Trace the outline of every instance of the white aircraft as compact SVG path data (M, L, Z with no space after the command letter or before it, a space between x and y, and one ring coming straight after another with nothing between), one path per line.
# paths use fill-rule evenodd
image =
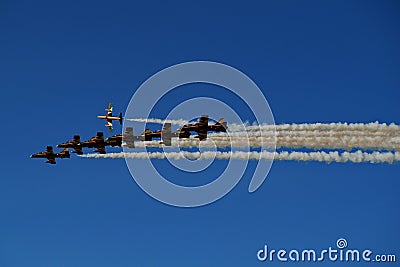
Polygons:
M104 116L100 116L102 115L96 116L100 119L104 119L108 122L105 125L109 130L111 133L113 130L113 126L112 121L114 120L118 120L122 126L122 121L123 117L122 116L122 111L119 115L119 117L114 117L112 113L113 107L112 103L109 103L107 110L106 108L107 114Z

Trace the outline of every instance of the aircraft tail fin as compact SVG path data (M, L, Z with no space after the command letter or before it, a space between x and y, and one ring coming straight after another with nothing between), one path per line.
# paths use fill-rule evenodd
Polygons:
M122 112L120 112L119 117L119 121L121 126L122 125L123 115L122 117Z
M80 136L78 135L74 135L73 137L73 141L80 143Z

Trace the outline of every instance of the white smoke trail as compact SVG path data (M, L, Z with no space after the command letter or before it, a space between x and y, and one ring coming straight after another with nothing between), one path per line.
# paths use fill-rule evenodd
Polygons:
M301 131L295 130L287 131L289 130L266 131L242 131L223 133L209 133L208 136L211 137L224 137L228 136L235 137L242 137L251 136L255 137L266 136L384 136L388 137L400 136L400 131L375 131L343 130L329 130L325 131L319 130L307 131L309 130Z
M279 124L275 125L265 124L258 125L246 126L246 130L251 131L280 131L284 130L289 131L313 131L317 130L324 131L334 130L338 131L342 130L355 131L400 131L400 126L393 123L389 124L376 122L372 122L370 123L316 123L284 124ZM234 131L237 129L243 129L243 125L239 124L228 124L229 130Z
M303 148L319 150L320 149L338 149L351 150L355 149L374 150L400 151L400 137L387 138L382 136L380 137L347 136L333 137L318 136L314 137L302 137L298 136L274 137L273 136L267 137L238 137L232 138L228 136L214 136L202 141L196 138L188 138L183 139L173 138L172 141L171 147L191 148L200 147L205 147L209 148L214 147L222 148L235 147L244 148L248 147L255 148L290 148L294 149ZM136 147L163 147L164 145L159 143L161 141L148 141L144 142L135 142Z
M128 117L127 121L139 122L146 123L152 123L163 124L167 122L167 123L171 123L175 125L180 125L182 126L188 123L188 121L186 120L180 119L176 120L170 119L172 120L166 119L168 120L162 119L151 118L145 119L141 118L133 119L129 119Z
M231 131L232 127L228 128L228 133L212 133L208 135L208 139L214 140L212 144L202 142L201 144L206 147L210 147L214 146L222 148L227 147L257 147L272 148L276 145L276 148L305 148L318 150L323 148L328 149L340 149L351 150L355 149L374 150L400 151L400 126L393 123L388 125L384 123L374 122L372 123L329 123L325 124L321 123L302 124L260 125L246 126L247 131ZM192 139L182 139L177 142L173 142L173 146L188 147L195 147L200 144ZM136 121L148 121L161 123L165 120L158 119L132 119ZM174 120L173 122L178 124L187 122L183 120ZM148 146L161 146L157 144L148 144ZM233 124L233 128L240 125Z
M387 163L391 164L400 161L400 153L398 152L393 153L389 152L378 152L368 153L360 151L354 152L345 152L341 153L337 151L329 152L263 152L201 152L184 152L155 152L149 153L145 152L127 153L123 152L119 153L99 154L89 154L81 155L81 157L90 158L110 158L114 159L121 158L144 159L150 158L153 159L163 159L165 158L177 160L185 158L194 159L214 159L212 158L227 160L227 159L246 160L274 160L297 161L313 161L330 163L335 162L345 163L346 162L360 163L364 162L369 163Z
M360 149L375 150L379 150L400 151L400 137L391 137L379 136L375 137L363 136L316 136L304 137L300 136L254 137L251 136L247 138L243 137L239 138L219 137L213 137L212 139L217 147L239 146L240 147L273 147L275 143L277 148L291 148L328 149L340 149L351 150L356 148ZM181 141L184 147L185 145L185 141Z
M388 124L384 123L379 123L377 120L376 122L366 123L346 123L348 122L340 123L304 123L282 124L273 125L269 124L264 124L258 125L254 123L251 125L247 122L242 124L234 123L228 124L228 129L233 132L234 131L246 130L253 131L309 131L321 130L323 131L336 130L359 131L400 131L400 125L393 123ZM177 125L183 125L188 123L188 121L183 119L168 120L152 118L144 119L146 118L137 118L135 119L125 119L129 121L142 122L157 123L162 124L165 122L170 122Z

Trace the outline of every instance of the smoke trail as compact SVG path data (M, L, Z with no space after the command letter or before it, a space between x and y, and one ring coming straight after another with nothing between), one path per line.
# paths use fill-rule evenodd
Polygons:
M378 137L339 136L339 137L314 136L310 137L294 136L276 137L272 136L266 137L253 137L251 136L247 138L244 136L239 137L221 136L215 136L202 141L196 138L180 139L173 137L171 147L191 148L200 147L205 147L210 148L214 147L223 148L235 147L244 148L248 147L255 148L289 148L293 149L304 148L317 150L324 149L338 149L351 150L355 149L374 150L400 151L400 137L387 138L382 136ZM165 146L158 141L147 141L143 142L136 142L136 147L161 147Z
M324 131L334 130L365 131L381 131L379 130L388 131L400 131L400 126L393 123L389 124L376 122L369 123L312 123L290 124L282 124L272 125L266 124L247 126L246 124L246 130L253 131L275 131L273 130L280 131L284 130L289 131L313 131L317 130ZM243 129L243 126L239 124L229 124L229 130L234 131L237 129Z
M180 125L182 126L188 123L188 121L186 120L181 119L175 120L167 120L163 119L149 118L147 119L140 118L136 119L125 119L128 121L138 122L147 123L152 123L163 124L167 122L167 123L171 123L176 125Z
M334 137L326 136L312 136L308 137L298 136L254 137L250 136L247 138L243 137L239 138L221 137L213 137L212 139L217 147L222 147L235 146L244 147L248 146L253 147L273 147L275 143L277 148L291 148L328 149L340 149L351 150L356 148L360 149L375 150L379 150L400 151L400 137L390 137L388 138L384 136L377 137L359 136L348 136L338 136ZM182 143L185 146L184 140Z
M230 131L237 131L245 129L251 131L292 131L312 131L319 130L323 131L336 130L361 131L395 131L400 132L400 125L396 125L395 123L386 124L377 122L365 123L340 123L310 123L276 124L278 125L264 124L258 125L254 123L251 125L247 122L242 124L232 123L228 125ZM183 125L188 123L188 121L183 119L169 120L160 119L152 118L147 119L143 118L138 118L134 119L125 119L129 121L142 122L157 123L162 124L165 122L171 122L172 124Z
M123 152L119 153L99 154L89 154L81 155L81 157L90 158L121 158L144 159L150 158L153 159L163 159L165 158L177 160L185 158L194 159L214 159L212 158L227 160L227 159L246 160L262 160L303 161L313 161L329 163L334 162L338 162L343 163L347 162L360 163L387 163L391 164L400 161L400 153L398 152L393 153L389 152L378 152L368 153L360 151L354 152L347 152L339 153L338 151L328 152L263 152L201 152L184 152L170 152L166 153L160 152L155 152L149 153L145 152L127 153Z
M217 137L221 136L224 137L228 135L232 137L239 137L254 136L252 137L267 136L351 136L384 136L388 137L400 136L400 130L396 131L390 130L391 131L384 130L376 131L372 131L364 130L366 131L354 130L325 130L327 131L319 130L306 130L302 131L296 130L281 130L271 131L264 130L260 131L240 131L224 133L209 133L209 137Z
M231 147L250 147L257 148L261 147L268 148L290 148L294 149L303 148L319 150L320 149L338 149L351 150L355 149L374 150L400 151L400 126L395 124L389 124L375 122L371 123L329 123L325 124L321 123L301 124L261 125L246 126L246 131L239 131L239 124L234 124L228 127L229 133L215 133L207 135L214 142L210 143L204 141L200 144L205 147L218 147L222 148ZM177 142L173 142L173 146L186 147L196 147L200 145L197 139L182 139ZM157 119L130 119L137 121L146 121L150 122L163 123L165 120ZM187 123L183 120L173 120L172 122L179 124ZM147 144L147 146L162 146L157 144Z

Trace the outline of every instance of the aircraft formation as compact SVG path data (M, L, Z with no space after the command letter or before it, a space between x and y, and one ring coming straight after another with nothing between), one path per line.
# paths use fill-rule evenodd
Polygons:
M208 121L208 115L202 115L198 122L185 125L176 132L172 132L172 123L164 123L162 130L156 131L150 131L150 129L146 129L142 134L135 136L134 133L133 127L126 127L126 128L123 134L114 135L105 139L103 132L99 132L87 141L81 141L80 135L74 135L72 140L57 145L58 148L64 148L60 153L55 153L52 146L47 146L45 151L31 155L30 158L43 158L47 159L46 163L52 164L56 164L56 158L70 158L69 149L72 149L72 153L75 153L79 155L83 155L83 148L95 148L94 152L102 154L106 154L106 146L117 147L125 146L129 148L135 148L135 142L151 141L154 139L159 139L161 143L167 146L171 146L172 142L172 138L190 138L192 132L196 132L197 136L194 137L199 139L200 141L206 139L208 132L226 132L227 126L227 122L222 118L214 124L210 125ZM122 111L118 117L112 115L113 106L111 102L108 106L106 115L100 116L96 116L100 119L104 119L108 122L105 125L111 133L113 130L113 121L118 121L122 126Z

